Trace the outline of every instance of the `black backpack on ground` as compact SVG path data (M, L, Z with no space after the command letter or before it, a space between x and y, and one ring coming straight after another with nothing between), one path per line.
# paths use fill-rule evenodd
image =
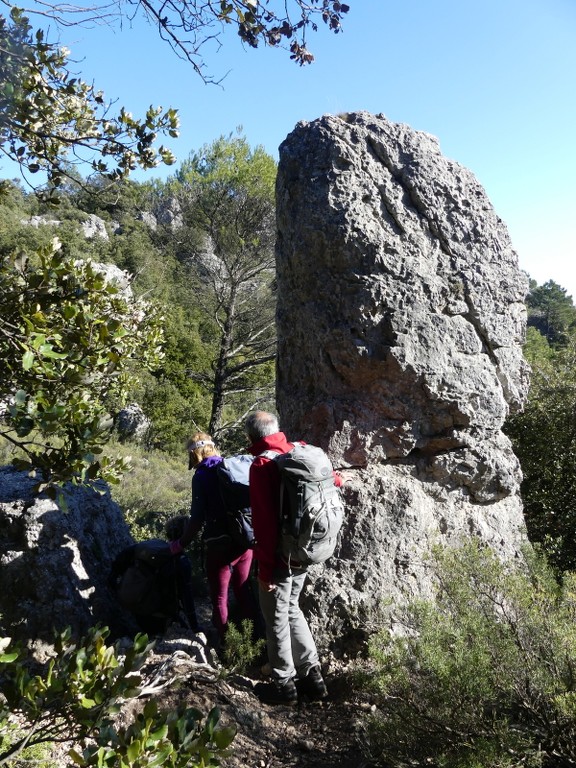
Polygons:
M167 542L159 539L153 539L132 545L128 554L121 553L119 557L129 558L128 563L116 579L116 594L121 605L135 615L145 616L171 617L178 614L178 591L174 557Z

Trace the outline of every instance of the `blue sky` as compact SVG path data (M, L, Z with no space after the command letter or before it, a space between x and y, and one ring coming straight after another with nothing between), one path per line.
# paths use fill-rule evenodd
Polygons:
M215 76L227 75L221 87L203 84L190 66L178 60L153 29L142 23L116 31L103 26L90 30L69 27L60 38L72 52L82 74L138 116L151 104L178 107L181 117L181 137L169 144L179 159L240 125L251 145L262 144L276 159L278 146L299 120L312 120L325 113L366 110L437 136L443 154L469 168L484 186L496 210L507 225L522 268L540 283L553 278L576 299L576 146L576 0L412 0L405 2L378 0L347 0L350 6L342 34L334 35L322 28L308 39L317 60L309 67L297 67L282 50L245 50L234 34L227 34L220 50L206 48L207 67ZM166 176L170 170L135 176L139 179Z

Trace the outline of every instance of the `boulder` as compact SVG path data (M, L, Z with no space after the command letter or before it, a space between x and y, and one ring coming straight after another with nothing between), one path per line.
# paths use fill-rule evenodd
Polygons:
M136 216L136 220L141 221L152 231L156 231L158 224L156 217L154 214L148 211L140 211Z
M121 441L129 439L139 442L143 441L148 433L151 425L151 421L145 414L140 405L136 403L131 403L120 410L115 419L115 426Z
M21 220L21 224L28 225L38 228L44 226L58 227L63 223L59 220L51 219L39 215L35 215L25 219Z
M349 648L381 618L383 606L430 593L431 579L428 558L435 544L456 544L472 534L507 559L519 559L526 539L519 488L522 473L502 427L507 416L523 407L530 374L522 354L526 317L524 299L529 287L505 227L473 173L443 156L436 138L363 111L300 123L281 145L277 189L278 374L277 401L282 427L289 437L305 439L326 448L338 468L354 468L354 478L345 491L348 513L336 557L312 575L305 597L313 628L322 643Z
M88 214L88 217L81 223L81 227L83 234L86 239L95 239L97 238L105 241L109 240L109 235L107 230L105 221L95 214Z
M61 498L55 501L35 491L36 480L10 467L0 467L0 622L3 634L25 641L38 640L49 642L53 639L53 632L71 626L76 637L98 622L110 626L114 634L120 634L131 625L121 613L107 585L111 562L121 550L133 542L120 508L112 500L106 486L98 484L93 487L68 484L64 487Z
M184 221L181 204L177 198L173 196L165 200L156 212L156 217L157 223L162 225L174 232L180 229L184 226Z

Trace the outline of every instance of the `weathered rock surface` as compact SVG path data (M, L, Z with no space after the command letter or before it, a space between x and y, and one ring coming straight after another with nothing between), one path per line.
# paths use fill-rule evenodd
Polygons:
M176 197L169 197L156 212L157 223L165 226L172 231L176 231L184 226L184 222L181 205L179 201Z
M132 541L120 508L112 501L104 486L98 489L68 485L64 491L65 506L34 493L35 480L9 467L0 467L0 566L1 624L10 636L24 640L53 640L52 627L60 630L70 625L79 635L97 623L107 624L116 632L127 627L106 585L111 563L118 552Z
M140 441L144 440L151 426L151 422L138 403L131 403L120 410L115 419L115 426L121 440L130 439Z
M87 219L81 223L82 231L86 239L101 239L107 241L109 240L109 235L107 230L105 221L95 214L88 214Z
M342 536L339 555L313 578L306 597L320 640L349 642L377 615L384 600L402 601L409 595L426 594L431 584L425 560L433 545L475 535L506 558L518 557L525 537L519 486L521 469L501 428L507 415L522 407L528 385L528 369L522 356L527 285L505 227L473 173L442 156L436 138L365 112L300 123L280 147L277 256L279 353L277 396L282 426L289 436L306 439L327 448L337 467L355 467L355 477L346 492L350 512Z

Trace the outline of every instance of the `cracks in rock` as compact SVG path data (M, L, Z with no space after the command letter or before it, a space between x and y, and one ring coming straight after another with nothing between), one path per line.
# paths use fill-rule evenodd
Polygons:
M367 135L366 140L368 151L385 167L404 194L405 203L412 208L420 220L426 223L429 233L435 237L442 252L450 257L450 267L453 273L458 273L455 261L456 257L451 247L450 242L442 230L437 219L429 214L426 206L419 197L414 186L408 183L401 169L394 165L384 144ZM495 352L495 348L480 320L470 297L470 291L464 283L462 297L468 308L468 312L462 315L471 325L479 339L483 350L495 368L500 368ZM400 234L405 234L406 230L403 226L398 212L384 193L383 187L378 185L384 207L397 228Z
M499 369L499 362L495 354L495 345L492 344L478 317L473 304L470 298L470 293L466 285L464 288L464 300L468 308L468 312L462 316L471 324L482 345L482 349L488 357L496 369Z
M378 185L378 189L380 193L380 198L383 205L398 235L405 235L406 232L395 209L390 202L384 192L382 185Z
M449 241L444 235L439 226L438 222L428 214L425 206L415 192L414 188L407 184L402 171L394 166L384 146L380 143L375 141L371 136L367 136L367 146L372 155L386 168L395 182L400 186L409 205L414 210L418 217L426 222L429 231L437 240L442 251L453 259L454 255L449 245ZM379 189L385 207L403 234L406 233L399 220L398 215L384 195L379 185Z

